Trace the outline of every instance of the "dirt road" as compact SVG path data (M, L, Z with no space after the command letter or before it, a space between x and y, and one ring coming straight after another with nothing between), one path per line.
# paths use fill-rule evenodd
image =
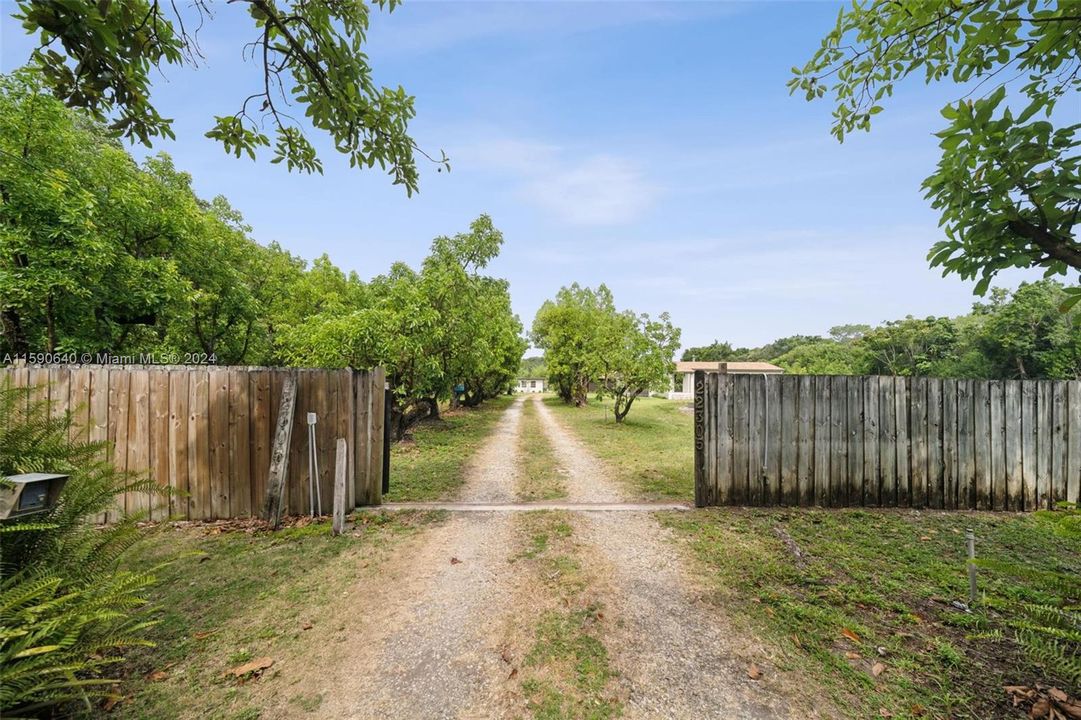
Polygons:
M513 512L451 513L447 522L408 542L394 559L357 583L304 640L295 657L283 660L267 684L263 718L296 717L296 696L319 697L318 706L304 716L327 718L523 718L531 716L513 672L508 673L508 654L520 657L531 630L533 601L539 591L513 562L522 545ZM576 536L587 546L582 553L608 617L609 636L604 638L615 668L624 718L776 718L817 716L777 672L752 681L746 671L751 661L768 665L768 653L755 642L741 639L724 616L703 600L703 592L659 524L646 512L569 512ZM535 402L545 437L530 440L550 442L563 469L570 502L603 503L633 500L611 480L604 466L534 398L514 402L472 462L459 502L507 503L514 500L522 402Z

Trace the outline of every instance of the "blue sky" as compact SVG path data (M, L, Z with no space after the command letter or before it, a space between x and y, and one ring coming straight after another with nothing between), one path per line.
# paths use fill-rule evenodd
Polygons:
M354 171L319 138L326 174L300 176L268 163L234 159L203 136L215 114L232 114L259 83L258 67L241 59L241 45L255 36L243 9L220 3L199 36L205 59L198 69L169 68L155 84L155 100L162 115L175 118L176 141L157 144L193 175L196 190L206 198L223 193L244 215L259 242L275 241L307 259L327 252L335 263L366 278L385 271L394 260L421 261L433 236L461 231L478 213L490 213L507 241L491 272L509 279L515 308L528 328L539 305L562 285L608 283L619 305L654 314L667 310L683 332L684 346L722 340L756 346L784 335L825 333L832 325L966 312L973 301L971 284L927 268L924 255L941 234L918 185L936 164L940 107L962 93L948 84L927 88L915 80L900 88L870 134L858 133L840 145L829 135L830 105L789 96L785 85L791 66L804 63L837 16L836 2L683 3L407 2L395 11L375 16L368 49L380 83L403 86L417 98L412 133L422 147L451 156L451 174L422 165L421 192L410 199L377 171ZM6 71L24 62L32 42L9 17L14 3L0 0L4 11L0 65ZM1011 272L997 283L1008 287L1039 274Z

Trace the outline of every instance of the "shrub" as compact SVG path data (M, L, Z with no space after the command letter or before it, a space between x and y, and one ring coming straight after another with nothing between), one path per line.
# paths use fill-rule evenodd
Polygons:
M70 475L55 507L31 517L0 524L0 713L5 718L32 717L62 703L107 695L114 680L102 676L102 669L121 660L124 648L149 644L146 631L153 623L147 619L145 592L154 577L117 569L120 557L138 537L137 516L127 516L107 528L94 528L92 518L114 508L117 495L131 491L150 492L153 482L119 473L106 461L106 444L74 439L71 415L51 417L47 400L37 399L32 389L0 386L0 476L29 472L58 472Z

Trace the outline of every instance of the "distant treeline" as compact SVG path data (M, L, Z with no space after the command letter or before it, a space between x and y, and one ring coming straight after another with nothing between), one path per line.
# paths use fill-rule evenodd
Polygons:
M324 254L310 264L277 245L256 243L239 213L221 196L208 201L194 195L191 178L162 153L138 165L102 124L52 98L29 71L0 77L0 359L46 353L98 356L200 357L216 364L385 367L395 394L395 428L400 432L415 419L437 411L440 399L475 404L510 387L525 347L521 324L511 310L507 282L481 273L502 247L502 236L486 215L474 221L467 232L435 239L419 270L400 263L367 282L340 269Z
M1053 280L1021 284L1015 292L993 288L986 302L976 302L971 313L955 317L904 318L873 327L869 325L844 325L832 328L828 337L799 335L781 338L759 348L734 348L729 343L715 341L711 345L687 348L682 355L683 360L722 361L768 361L796 374L870 374L1003 379L1021 378L1075 379L1081 377L1081 307L1065 313L1060 308L1067 299L1065 287Z

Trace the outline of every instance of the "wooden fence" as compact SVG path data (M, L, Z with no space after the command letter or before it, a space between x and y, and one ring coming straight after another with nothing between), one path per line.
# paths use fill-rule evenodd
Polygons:
M697 372L694 378L696 505L885 506L997 510L1029 510L1049 506L1058 501L1081 502L1081 381L997 381L875 376L780 376L732 375Z
M336 438L343 437L348 441L347 506L381 503L385 373L380 368L371 371L197 366L24 366L0 367L0 382L32 388L35 397L49 399L52 414L73 413L73 434L84 434L90 441L109 441L109 457L117 468L153 478L157 486L172 492L127 492L118 510L147 513L151 518L217 519L258 516L264 506L275 426L285 377L296 377L296 401L282 508L293 515L309 512L309 479L307 412L317 412L318 479L324 514L332 512Z

